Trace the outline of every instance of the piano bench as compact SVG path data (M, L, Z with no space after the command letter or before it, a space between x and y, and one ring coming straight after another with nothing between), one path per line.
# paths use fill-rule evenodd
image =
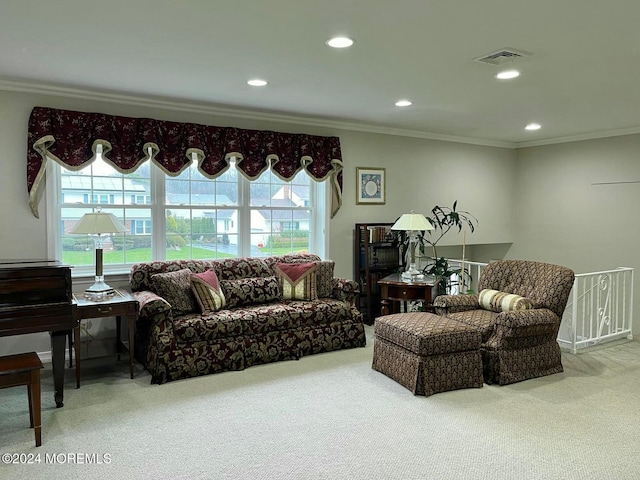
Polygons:
M38 355L34 352L20 354L0 357L0 389L4 388L27 385L29 405L30 425L34 430L36 447L41 446L41 401L40 370L43 366Z

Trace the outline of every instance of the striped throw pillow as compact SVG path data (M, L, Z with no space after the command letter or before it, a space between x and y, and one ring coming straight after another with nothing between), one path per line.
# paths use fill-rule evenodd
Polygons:
M214 270L210 269L202 273L196 274L191 274L190 278L191 288L196 299L203 313L215 311L222 309L226 305L225 297L216 274Z
M491 289L483 289L479 295L479 304L484 309L500 313L501 312L516 310L525 310L533 308L533 306L530 299L515 294L511 294Z
M316 276L317 266L314 261L309 263L276 263L275 268L280 284L283 299L300 300L315 300L318 298L317 291L317 281Z

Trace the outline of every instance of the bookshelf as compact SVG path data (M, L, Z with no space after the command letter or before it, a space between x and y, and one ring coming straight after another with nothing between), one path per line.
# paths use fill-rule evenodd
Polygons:
M381 315L381 303L380 288L377 281L390 274L398 271L399 265L399 251L397 246L394 242L394 234L391 230L392 223L356 223L354 235L354 279L359 282L361 293L359 297L358 306L363 315L364 323L373 324L375 318Z

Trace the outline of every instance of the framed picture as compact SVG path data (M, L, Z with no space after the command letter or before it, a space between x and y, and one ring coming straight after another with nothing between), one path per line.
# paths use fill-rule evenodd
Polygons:
M385 204L386 197L385 172L385 168L367 168L357 167L356 204Z

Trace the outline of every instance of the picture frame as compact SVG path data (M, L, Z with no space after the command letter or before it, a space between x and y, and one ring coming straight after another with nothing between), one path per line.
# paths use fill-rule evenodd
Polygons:
M356 167L356 204L386 204L386 175L385 168L376 168Z

